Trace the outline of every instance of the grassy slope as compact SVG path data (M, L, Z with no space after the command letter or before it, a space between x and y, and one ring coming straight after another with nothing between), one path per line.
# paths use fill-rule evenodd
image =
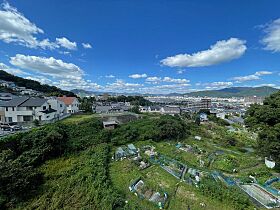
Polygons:
M107 144L102 144L78 154L60 158L49 161L40 168L46 174L44 175L45 183L41 187L37 196L28 202L19 206L18 209L97 209L95 210L104 209L113 209L112 204L115 197L108 178L107 175L105 159L107 155ZM103 176L103 180L97 179L101 182L96 182L95 176ZM99 166L101 165L105 165L100 170ZM103 191L104 188L110 191Z
M126 209L158 209L154 204L140 199L130 192L128 188L129 184L138 177L142 177L146 183L154 189L163 189L169 194L170 198L168 205L168 209L187 209L189 204L192 210L201 209L200 203L204 202L209 210L219 209L230 210L234 208L229 205L203 195L194 187L183 183L178 184L178 180L159 167L153 166L140 172L137 167L128 160L109 163L109 171L95 171L96 164L103 164L103 160L107 157L108 153L104 154L104 149L107 145L103 144L98 146L68 157L59 158L49 161L40 168L45 174L45 183L40 189L37 196L31 200L18 206L18 209L113 209L110 205L116 197L111 194L102 195L102 189L105 187L125 198L128 202ZM209 169L218 169L226 171L231 171L227 168L231 163L224 164L223 160L229 156L233 156L237 159L239 172L235 176L244 177L256 172L254 165L255 163L259 164L258 172L255 176L264 182L270 176L262 161L257 160L257 155L244 153L240 152L236 147L228 148L230 147L219 146L219 148L225 151L224 155L220 156ZM216 150L220 135L223 134L223 128L217 127L210 128L205 125L203 125L198 128L192 128L192 135L182 142L192 145L196 145L210 153ZM175 146L176 142L158 142L144 141L135 143L136 146L140 147L147 144L155 146L157 151L182 162L188 165L199 167L198 160L196 155L176 150ZM64 123L80 122L93 116L94 115L83 115L79 116L73 116L64 120ZM95 175L104 174L104 183L95 183ZM193 138L194 134L202 136L202 141L195 141ZM101 158L95 155L101 153L105 155ZM106 180L112 181L112 183L106 183ZM252 145L252 140L248 140ZM178 186L176 195L175 190Z

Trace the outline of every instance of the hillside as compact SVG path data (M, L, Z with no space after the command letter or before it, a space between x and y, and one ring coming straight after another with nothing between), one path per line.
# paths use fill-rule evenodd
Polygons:
M42 84L37 81L26 79L7 73L6 71L0 70L0 80L8 81L10 82L14 82L17 86L21 87L25 87L29 89L31 89L42 92L49 95L58 96L66 95L67 96L75 96L75 94L69 91L63 90L54 86L51 86L46 84Z
M236 87L226 88L219 90L213 90L203 91L193 92L185 94L185 95L189 96L198 97L205 97L203 96L210 97L242 97L255 96L264 97L269 96L269 95L278 91L278 89L271 87L265 86L261 86L263 87Z

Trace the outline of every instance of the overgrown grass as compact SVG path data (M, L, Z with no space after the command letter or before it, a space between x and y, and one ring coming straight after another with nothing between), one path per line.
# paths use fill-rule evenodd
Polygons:
M92 148L91 148L79 154L48 161L46 164L41 167L41 171L44 173L45 183L40 188L39 194L29 202L21 204L17 209L94 209L98 210L103 209L116 209L123 203L120 197L111 186L110 180L108 176L108 159L107 161L108 147L106 144L102 144Z

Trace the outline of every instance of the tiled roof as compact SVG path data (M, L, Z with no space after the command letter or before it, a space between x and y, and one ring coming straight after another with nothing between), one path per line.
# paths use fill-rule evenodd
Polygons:
M71 105L74 101L76 98L77 97L68 97L64 96L62 97L58 97L57 99L64 102L66 105Z

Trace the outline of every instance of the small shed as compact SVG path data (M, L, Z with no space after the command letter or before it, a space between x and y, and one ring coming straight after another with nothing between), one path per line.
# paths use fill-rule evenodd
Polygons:
M103 123L103 127L106 129L115 129L117 127L118 123L115 121L104 121Z
M118 147L115 153L115 158L118 159L125 157L126 157L126 153L123 149L122 147Z
M130 150L136 153L137 152L137 148L132 144L128 144L127 146L129 150Z

